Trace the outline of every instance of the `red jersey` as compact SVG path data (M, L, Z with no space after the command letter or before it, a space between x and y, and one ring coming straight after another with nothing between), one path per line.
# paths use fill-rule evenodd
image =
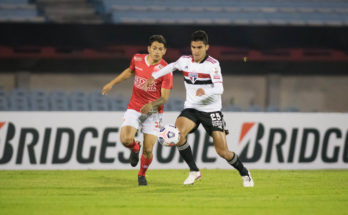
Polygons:
M135 71L135 76L133 86L133 90L131 98L127 109L132 109L140 112L141 107L149 102L154 101L161 97L161 88L172 89L173 77L171 73L164 76L155 80L153 84L149 86L147 91L143 91L143 86L146 80L152 77L152 73L159 70L167 65L166 61L162 59L158 64L151 65L146 61L147 54L135 54L133 57L129 67L133 71ZM158 107L158 112L161 113L163 112L163 105Z

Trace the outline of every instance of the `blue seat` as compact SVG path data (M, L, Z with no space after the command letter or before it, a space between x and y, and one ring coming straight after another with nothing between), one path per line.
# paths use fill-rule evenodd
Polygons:
M50 109L53 111L66 111L70 110L69 103L69 98L66 94L65 92L59 91L54 91L50 93L49 97Z
M174 111L179 111L183 110L184 106L184 101L180 99L170 99L172 107L171 106L173 112Z
M0 0L0 4L28 4L28 0Z
M0 97L7 97L8 96L8 92L6 90L2 89L0 89Z
M30 111L29 100L28 102L28 97L24 96L11 96L9 99L9 109L12 111Z
M267 113L268 112L279 112L280 111L280 107L278 106L271 106L273 105L269 106L266 108Z
M258 105L252 105L248 107L247 110L249 112L261 112L264 110Z
M28 111L30 110L29 99L29 92L27 89L23 88L16 88L18 89L14 89L10 94L8 98L9 104L8 102L9 110L16 111Z
M70 94L71 110L74 111L89 111L90 109L88 101L88 97L86 93L79 91L75 91Z
M9 110L9 106L8 102L7 97L0 96L0 111L7 111Z
M46 93L43 91L37 90L33 90L35 91L32 91L29 97L29 99L31 110L36 111L48 111L50 110L48 97Z
M222 110L224 111L237 112L241 112L242 110L242 108L238 106L234 105L225 105L227 106L223 106Z
M17 88L13 90L10 94L11 97L19 97L17 96L23 97L27 97L30 93L27 89L23 88Z
M89 96L89 104L92 111L108 111L110 110L109 105L109 101L108 97L102 95L100 91L98 91L91 93Z
M31 18L37 16L37 11L34 9L0 9L0 17L5 18Z
M295 107L287 107L283 110L286 112L299 112L299 109Z
M125 111L127 108L128 102L122 98L120 97L118 98L110 98L109 100L110 106L110 110L115 111Z

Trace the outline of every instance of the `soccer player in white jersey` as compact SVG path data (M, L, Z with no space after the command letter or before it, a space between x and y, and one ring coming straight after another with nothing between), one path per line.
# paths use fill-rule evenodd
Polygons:
M163 105L168 101L173 79L172 74L167 74L154 82L146 93L143 89L143 85L146 80L151 77L152 73L159 70L167 65L167 62L162 59L163 56L166 52L166 39L161 35L153 35L149 38L148 49L148 54L135 54L132 59L129 67L114 79L104 86L102 90L102 94L105 95L114 85L131 77L134 75L133 92L127 110L124 115L121 127L120 138L123 145L131 149L130 162L134 168L137 164L139 160L140 143L134 139L136 133L140 128L144 135L144 142L143 153L141 157L141 162L140 169L138 173L138 183L140 186L147 185L145 174L153 159L153 147L157 140L158 133L163 111Z
M162 76L177 70L182 72L184 76L186 91L186 100L184 105L184 109L180 114L175 123L180 132L180 140L177 147L181 155L190 168L190 174L184 182L185 185L192 184L197 180L201 178L201 174L194 160L190 146L187 142L187 135L195 131L200 124L203 125L207 133L213 137L214 144L217 154L223 158L231 165L238 170L243 180L243 186L248 187L253 187L254 183L249 171L244 166L236 154L227 148L225 124L221 110L221 96L223 92L223 80L219 63L217 60L206 54L209 47L208 42L208 36L205 31L199 30L193 33L191 39L191 48L192 56L181 56L177 61L170 64L164 68L152 74L152 77L144 85L145 91L153 81Z

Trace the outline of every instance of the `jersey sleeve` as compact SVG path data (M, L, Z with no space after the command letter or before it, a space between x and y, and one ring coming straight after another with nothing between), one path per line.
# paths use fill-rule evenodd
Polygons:
M136 70L135 69L135 59L136 55L135 54L132 58L131 63L130 61L129 69L132 71Z
M178 59L178 60L174 62L169 64L160 70L154 73L152 73L152 77L155 79L156 79L170 73L174 72L176 70L180 70L181 66L180 67L181 58Z
M211 79L212 81L213 87L206 91L208 92L206 92L207 96L208 96L216 94L220 95L223 94L224 89L223 86L223 82L222 78L221 69L219 63L215 63L217 64L213 64L210 74Z
M219 83L223 83L223 79L222 77L220 65L217 63L215 64L214 64L210 73L210 75L212 82L214 85Z
M173 77L172 73L170 73L168 74L164 76L163 75L163 79L162 83L161 88L170 89L172 89L173 85Z

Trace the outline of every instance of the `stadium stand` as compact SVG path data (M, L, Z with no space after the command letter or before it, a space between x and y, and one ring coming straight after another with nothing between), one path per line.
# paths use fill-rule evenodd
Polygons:
M252 105L248 107L247 110L249 112L261 112L264 110L258 105Z
M48 22L63 23L82 23L97 24L102 23L105 21L96 14L95 8L86 0L36 0L36 2L39 7L45 14L47 18Z
M225 105L224 107L223 105L222 111L239 112L243 111L241 107L234 105Z
M0 22L45 22L45 18L39 14L38 10L35 4L32 4L27 1L29 0L0 0Z
M128 99L126 99L121 96L115 98L107 96L102 96L99 91L86 92L78 91L74 91L69 94L65 92L57 90L54 90L48 93L43 90L37 90L37 89L30 91L23 88L17 88L10 92L0 88L0 111L125 111L128 105ZM184 106L184 100L175 98L171 98L165 106L165 111L181 111ZM295 107L287 107L283 110L277 106L269 106L264 110L267 112L297 112L300 110ZM234 105L227 105L223 105L223 111L234 112L240 112L244 110L241 107ZM262 112L263 108L258 105L251 105L245 109L245 111L252 112Z
M319 25L340 26L348 24L348 2L337 0L332 1L318 0L295 0L291 1L279 0L262 0L258 1L254 0L246 0L242 1L236 0L219 0L215 1L205 0L195 0L191 1L179 0L174 1L168 0L159 1L155 0L142 1L140 0L91 0L96 6L96 10L109 16L111 22L116 23L139 24L137 23L160 24L232 24L263 25L311 25L315 26Z

